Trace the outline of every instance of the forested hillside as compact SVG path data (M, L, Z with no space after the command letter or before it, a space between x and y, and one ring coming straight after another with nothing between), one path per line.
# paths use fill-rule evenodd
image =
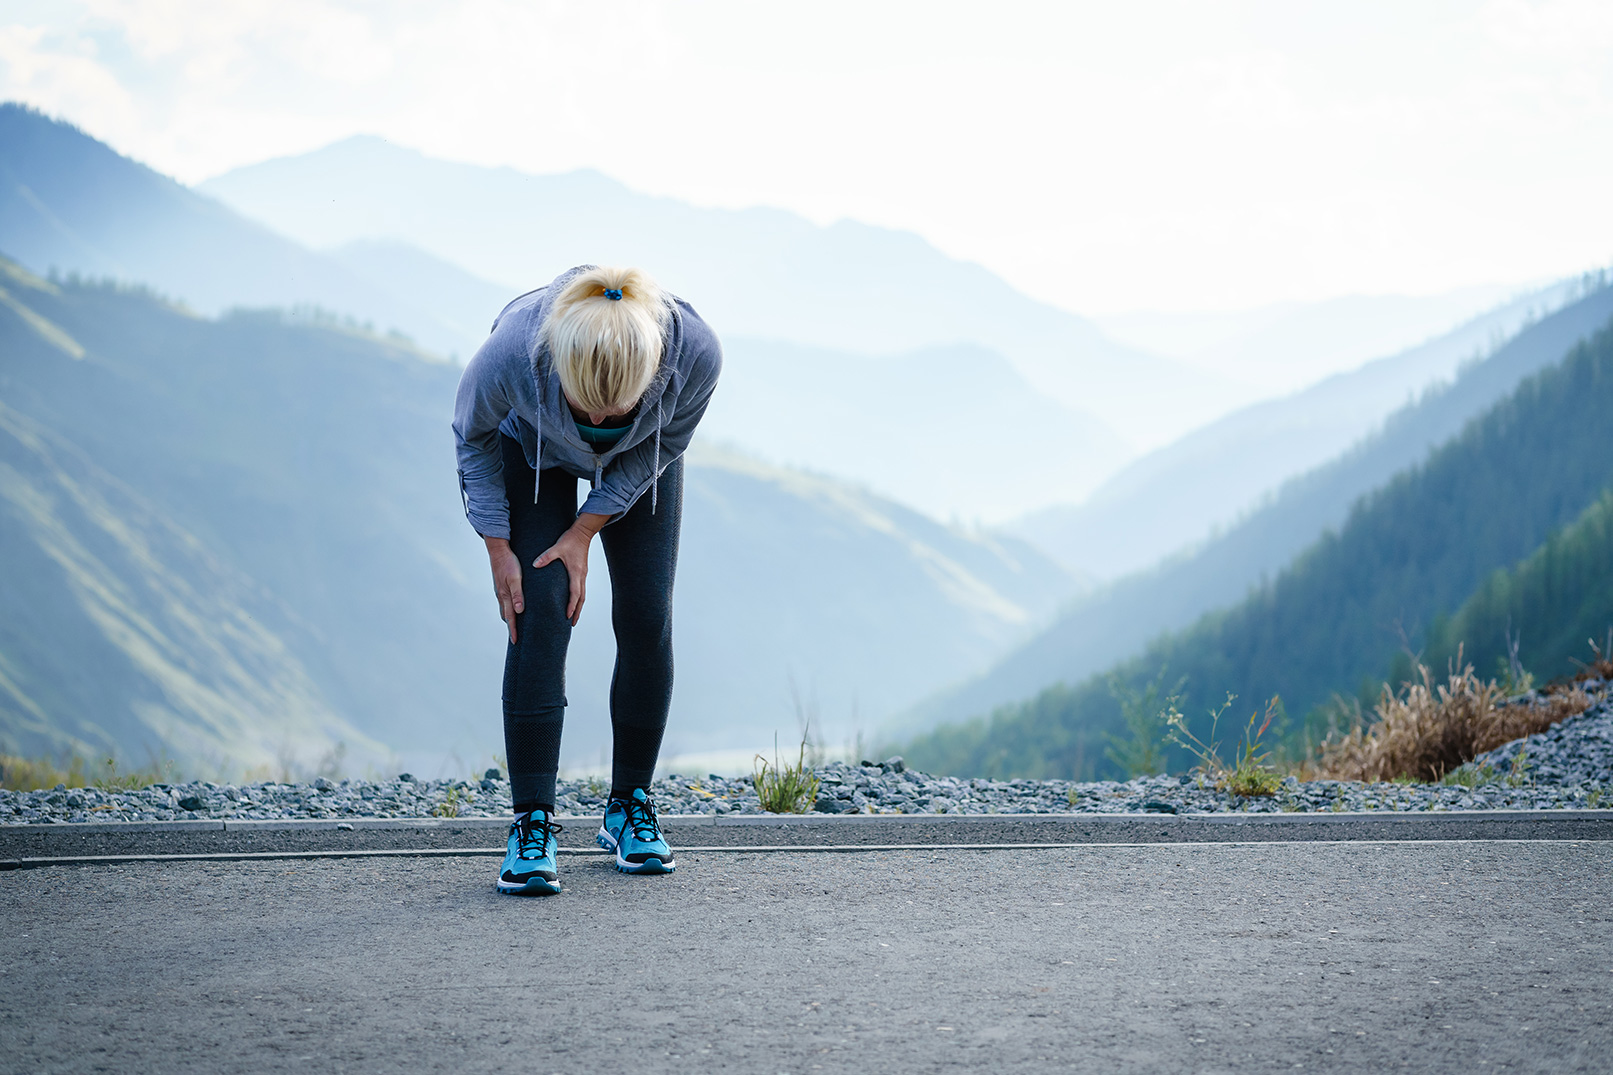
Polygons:
M1430 393L1388 418L1382 429L1333 461L1285 484L1276 496L1226 532L1189 554L1104 587L1071 604L1048 629L1001 660L991 671L925 701L892 726L892 736L922 732L943 722L967 719L1028 698L1054 683L1076 683L1135 654L1163 632L1185 629L1203 615L1243 599L1255 585L1279 572L1329 528L1340 528L1356 500L1425 458L1431 449L1456 435L1467 422L1510 394L1529 374L1560 362L1569 349L1613 319L1613 288L1605 285L1525 329L1488 357L1466 368L1454 383Z
M1292 737L1334 693L1374 692L1400 646L1422 647L1436 618L1456 609L1496 571L1524 559L1603 496L1613 477L1613 327L1576 347L1561 364L1534 376L1426 459L1355 504L1340 531L1327 533L1278 576L1231 609L1207 615L1190 629L1162 638L1109 674L1046 690L1028 702L999 709L990 718L941 729L908 745L906 752L921 768L974 775L1081 776L1114 771L1104 757L1106 734L1118 731L1120 714L1110 677L1135 690L1161 675L1167 688L1181 680L1184 710L1196 716L1234 692L1242 710L1280 694L1290 715ZM1541 551L1539 564L1518 569L1521 580L1549 577L1555 565L1593 558L1598 516L1592 513L1582 532L1575 528ZM1446 649L1456 626L1493 632L1509 588L1493 581L1494 591L1443 629ZM1575 630L1604 616L1613 621L1613 606L1575 613ZM1543 627L1541 606L1519 601L1520 613L1533 608L1532 628ZM1595 575L1583 566L1564 570L1562 579Z
M1430 631L1424 662L1440 670L1460 654L1484 675L1498 674L1509 660L1509 639L1516 644L1518 661L1535 676L1548 679L1571 674L1592 657L1591 643L1605 655L1613 651L1608 632L1613 629L1613 492L1608 490L1573 522L1518 565L1494 572L1453 615L1436 619Z

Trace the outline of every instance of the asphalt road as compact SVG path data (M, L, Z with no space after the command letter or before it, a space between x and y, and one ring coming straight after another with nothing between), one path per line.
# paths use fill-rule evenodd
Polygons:
M1166 844L996 851L685 853L673 877L619 876L602 857L564 859L564 894L543 900L500 897L491 888L495 859L393 858L61 866L0 873L0 1072L397 1072L784 1072L1381 1070L1607 1072L1612 1064L1613 842L1540 842Z

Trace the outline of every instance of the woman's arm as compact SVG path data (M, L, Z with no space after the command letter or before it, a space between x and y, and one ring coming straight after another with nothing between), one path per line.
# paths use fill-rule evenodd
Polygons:
M457 390L452 427L456 438L456 455L461 491L467 517L479 535L509 539L509 513L503 478L503 469L498 427L513 407L505 382L506 342L497 334L484 343L464 369Z
M503 476L503 463L498 428L511 406L500 371L505 348L495 331L466 366L458 386L452 427L455 435L459 482L466 516L486 544L501 618L506 622L512 645L516 640L515 616L524 609L519 562L510 547L509 511Z

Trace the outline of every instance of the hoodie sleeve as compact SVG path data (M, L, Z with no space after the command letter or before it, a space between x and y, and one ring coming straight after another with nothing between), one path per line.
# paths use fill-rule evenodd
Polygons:
M686 450L694 431L705 412L720 375L722 364L721 348L714 334L700 322L699 338L686 341L694 353L686 376L675 400L663 399L665 421L660 429L659 466L662 471ZM599 485L591 490L579 512L609 515L613 521L628 510L649 489L656 477L656 438L652 435L611 461Z
M507 343L497 331L478 350L464 370L458 386L452 426L456 440L457 468L466 517L480 535L508 539L510 534L508 505L503 478L503 467L498 428L512 407L504 374L508 366Z

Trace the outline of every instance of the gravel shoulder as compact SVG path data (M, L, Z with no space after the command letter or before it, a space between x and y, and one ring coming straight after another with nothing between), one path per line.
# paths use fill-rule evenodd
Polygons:
M539 901L496 896L487 860L405 859L60 867L0 874L1 1070L10 1072L380 1070L827 1072L1264 1070L1605 1071L1613 1035L1606 981L1613 928L1613 843L1550 842L1173 845L981 852L903 851L843 855L688 853L670 878L626 878L595 858L563 862L564 894Z
M1613 806L1613 687L1599 679L1580 684L1596 700L1590 709L1541 733L1505 745L1462 767L1451 782L1431 784L1285 780L1273 796L1243 797L1219 790L1200 774L1146 777L1124 782L962 779L915 772L899 757L853 764L834 762L816 767L817 795L800 805L810 813L832 817L895 816L978 817L1067 814L1218 815L1593 810ZM506 818L511 812L510 786L498 769L489 769L476 779L423 780L406 773L391 779L351 779L233 785L202 781L129 789L64 787L30 792L0 791L0 832L15 825L208 821L366 820ZM717 775L672 774L654 782L652 793L661 814L724 818L767 817L751 780ZM585 816L602 812L608 787L600 781L561 780L556 803L560 815Z

